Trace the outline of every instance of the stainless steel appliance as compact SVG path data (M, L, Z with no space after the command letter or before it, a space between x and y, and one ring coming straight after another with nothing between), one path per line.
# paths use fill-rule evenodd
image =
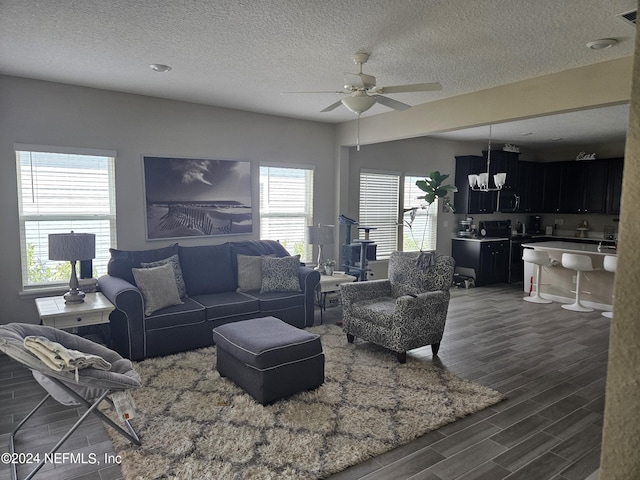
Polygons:
M460 221L460 224L458 234L459 237L471 237L473 233L472 228L473 219L469 218Z

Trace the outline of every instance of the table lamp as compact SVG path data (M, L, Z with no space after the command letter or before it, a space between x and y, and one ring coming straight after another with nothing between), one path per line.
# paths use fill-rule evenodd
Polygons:
M307 226L307 240L310 245L318 245L319 250L318 253L317 265L314 269L322 274L325 270L324 266L323 247L325 245L333 243L334 227L333 225L323 225L319 224L317 227L313 226Z
M79 233L74 233L72 230L70 233L56 234L49 234L48 238L49 246L49 260L65 260L71 262L71 273L69 285L69 291L64 295L65 303L70 304L75 304L84 302L85 293L79 290L79 285L76 273L76 261L90 260L95 257L95 234Z

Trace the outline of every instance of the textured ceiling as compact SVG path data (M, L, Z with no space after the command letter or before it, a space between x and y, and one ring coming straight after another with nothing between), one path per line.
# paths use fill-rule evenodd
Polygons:
M54 1L0 0L0 73L200 103L250 111L334 123L352 120L355 116L342 106L327 114L319 111L340 98L335 94L281 94L292 91L332 91L342 89L344 72L358 72L351 56L358 51L372 54L363 72L376 76L379 86L438 81L443 85L443 91L388 95L398 100L415 105L633 54L635 29L614 16L637 7L636 0L483 0L206 0L60 0ZM585 48L586 42L601 38L616 38L618 45L598 52ZM170 64L172 71L162 74L150 70L150 63ZM378 104L364 115L372 115L389 110Z

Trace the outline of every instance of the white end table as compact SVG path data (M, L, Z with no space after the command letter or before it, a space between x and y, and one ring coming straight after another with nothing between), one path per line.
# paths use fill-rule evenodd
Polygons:
M320 282L316 290L317 294L317 304L320 308L321 314L321 325L323 322L323 313L326 308L326 294L340 291L340 285L343 283L350 283L356 281L358 277L346 274L340 271L334 271L333 275L321 275Z
M115 308L102 293L87 293L83 303L75 304L65 304L64 298L61 296L38 298L35 301L42 324L60 329L67 329L100 324L109 323L109 315Z

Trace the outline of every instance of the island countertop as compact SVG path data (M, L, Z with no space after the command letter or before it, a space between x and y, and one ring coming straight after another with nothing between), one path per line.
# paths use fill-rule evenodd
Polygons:
M521 244L523 247L538 250L542 250L562 252L573 253L582 253L596 255L616 255L616 249L614 248L604 246L600 247L596 244L592 244L564 241L546 241L548 242L528 243Z

